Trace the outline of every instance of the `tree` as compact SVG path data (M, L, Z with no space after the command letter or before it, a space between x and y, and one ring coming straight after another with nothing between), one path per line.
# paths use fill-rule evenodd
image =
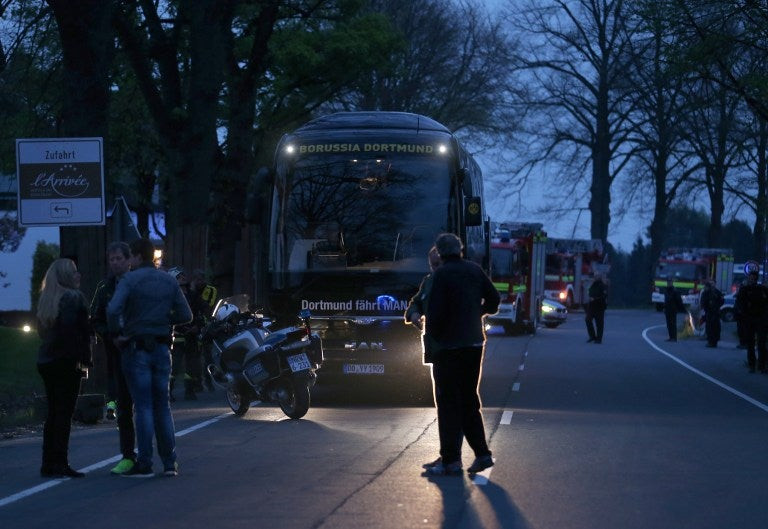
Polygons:
M61 123L60 134L65 137L107 137L109 98L109 74L114 50L112 25L113 2L100 0L83 0L73 3L66 0L46 0L52 11L59 33L63 61L62 80ZM72 256L78 263L78 268L82 276L81 287L88 297L95 291L96 285L103 275L104 265L105 239L103 226L93 227L61 227L60 241L62 256Z
M685 117L691 107L686 96L686 91L689 75L672 65L668 57L675 40L675 28L655 0L641 0L633 4L633 23L636 27L632 68L627 80L632 85L633 111L629 117L633 125L631 139L635 147L629 182L630 192L625 195L626 204L634 200L643 201L644 195L651 198L653 217L649 230L651 258L646 260L650 268L662 251L668 210L678 196L681 187L699 166L690 160L690 153L685 142Z
M526 164L520 171L520 175L529 175L532 167L547 163L556 158L562 168L559 181L573 208L572 198L579 196L579 184L583 183L588 170L592 175L588 178L589 210L591 214L591 237L606 240L610 221L611 185L629 159L627 118L632 108L623 80L630 65L631 32L627 22L627 11L624 0L589 1L549 0L541 2L533 0L521 11L516 8L509 13L510 23L529 44L516 55L518 74L511 82L527 84L529 94L517 104L531 108L535 115L529 117L527 131L536 147L527 144Z
M400 40L389 47L393 50L387 60L375 65L356 80L348 93L342 95L338 104L346 110L382 110L407 111L426 115L442 123L454 131L468 130L498 137L510 130L511 122L504 102L508 88L505 80L511 70L511 57L508 50L515 48L503 31L503 22L491 19L477 4L466 1L455 3L444 0L371 0L369 10L385 16Z

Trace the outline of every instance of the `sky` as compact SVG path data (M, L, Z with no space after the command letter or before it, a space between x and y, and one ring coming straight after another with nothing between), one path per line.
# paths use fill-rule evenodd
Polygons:
M7 277L0 279L0 311L9 310L30 310L30 290L32 270L32 258L38 241L52 242L59 243L59 227L29 227L17 251L13 253L0 252L0 270L7 272ZM12 284L6 288L1 288L1 285L8 282Z

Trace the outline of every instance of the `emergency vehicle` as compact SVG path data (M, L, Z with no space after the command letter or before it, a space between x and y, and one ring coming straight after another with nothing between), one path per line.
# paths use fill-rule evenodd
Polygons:
M506 334L514 334L524 332L535 333L539 322L544 283L544 262L546 234L539 223L508 222L510 223L493 224L491 228L491 279L502 297L497 314L486 317L486 324L502 326Z
M546 245L546 256L544 294L546 298L555 300L565 305L568 309L589 303L588 290L592 283L596 273L607 275L610 269L601 239L578 239L548 238Z
M719 290L724 293L730 292L733 281L733 270L734 266L732 249L726 248L671 248L661 253L657 262L651 299L657 310L662 312L664 301L664 290L667 285L668 278L672 278L674 287L681 295L684 305L697 307L701 290L703 290L705 280L712 279Z

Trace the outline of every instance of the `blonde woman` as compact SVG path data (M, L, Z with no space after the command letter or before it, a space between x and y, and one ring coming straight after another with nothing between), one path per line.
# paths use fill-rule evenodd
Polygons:
M42 477L84 477L83 473L69 467L68 450L72 418L81 382L80 366L91 366L89 315L87 301L79 289L80 275L73 260L61 258L54 261L48 269L43 281L37 310L38 332L42 340L38 355L37 368L44 382L48 408L47 416L44 424L42 465L40 473Z

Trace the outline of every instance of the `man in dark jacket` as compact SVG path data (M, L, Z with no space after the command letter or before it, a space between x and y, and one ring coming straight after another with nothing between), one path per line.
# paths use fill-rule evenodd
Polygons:
M433 371L440 443L440 459L426 465L427 473L433 475L460 474L462 470L461 453L462 438L466 438L475 455L475 460L467 470L471 473L479 472L495 464L487 444L481 412L481 404L478 392L485 339L483 316L497 312L500 299L499 293L478 264L462 259L462 242L455 234L443 233L436 238L435 245L443 263L433 274L432 286L426 316L426 334L431 337L434 345Z
M599 344L602 342L604 327L604 318L607 305L607 290L602 278L601 274L598 273L588 290L589 302L587 306L585 315L586 325L589 337L588 342L593 342Z
M107 247L107 258L110 270L110 276L98 284L91 305L91 324L96 334L102 342L106 357L108 384L107 416L116 414L122 459L111 471L112 474L122 474L132 469L135 463L135 432L133 420L133 402L121 367L121 352L112 341L116 337L109 332L106 310L109 302L112 298L118 283L130 269L130 249L126 242L114 242Z
M673 342L677 342L677 316L678 312L683 312L685 309L681 296L675 289L672 278L668 278L666 287L664 291L665 300L664 303L664 311L669 338L666 341Z
M756 364L761 373L766 373L767 361L766 343L768 334L768 287L758 283L759 267L758 262L750 261L745 264L746 280L745 284L740 287L736 302L736 310L742 319L747 349L747 362L750 373L755 373ZM757 356L754 354L757 345Z
M724 297L721 291L715 287L713 280L709 279L705 281L705 287L700 296L700 308L705 312L705 332L707 339L707 347L716 347L719 340L721 332L720 315L720 308L724 302Z

